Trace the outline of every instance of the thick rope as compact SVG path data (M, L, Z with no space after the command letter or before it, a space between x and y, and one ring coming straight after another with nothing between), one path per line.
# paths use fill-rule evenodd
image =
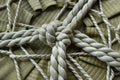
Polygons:
M55 28L54 25L51 25L51 28L49 24L47 28L42 27L45 29L43 30L41 29L42 32L47 31L46 34L44 32L41 37L41 35L39 35L40 40L44 41L44 37L45 35L49 37L46 38L46 43L47 41L48 45L52 46L51 45L53 46L54 45L58 47L57 50L58 48L58 58L57 58L58 64L56 63L58 66L58 80L66 80L66 60L65 62L66 58L66 46L70 45L71 41L70 40L71 32L72 34L71 29L76 25L78 21L82 19L82 17L84 17L87 12L91 7L94 2L95 1L88 0L88 3L86 3L82 10L79 11L77 15L73 18L72 22L65 28L64 26L58 27L57 32L56 31L56 26ZM35 39L34 40L38 38L38 36L34 36L34 38L32 36L32 39L30 35L29 37L25 38L26 37L22 38L21 37L19 38L14 39L16 40L12 39L14 40L11 39L2 41L0 41L1 42L0 46L1 45L0 47L4 47L6 45L7 47L11 47L17 44L20 45L21 45L27 42L32 42L29 40L33 39ZM52 76L51 80L56 80L57 77L54 77ZM54 74L52 70L50 70L51 74ZM8 37L8 36L7 34L7 37L3 37L2 39L4 39ZM58 45L55 45L55 42L56 40ZM52 66L56 65L54 64L52 65L51 65L54 69L55 67ZM12 34L11 36L13 36L14 33L10 33ZM28 35L32 34L30 33L26 34ZM57 56L54 56L56 60L56 58ZM53 54L51 56L55 53L53 51ZM38 32L34 31L37 32L33 34L35 34ZM75 23L74 21L75 18ZM56 38L54 37L57 36ZM46 26L45 24L44 26ZM56 32L56 34L54 33ZM21 35L20 33L19 35ZM10 38L10 34L9 36ZM51 62L52 63L52 59Z
M75 5L71 11L69 13L65 19L64 18L63 25L65 26L69 24L72 20L75 15L76 17L76 15L81 8L83 7L85 0L79 0L79 2L75 4Z
M88 1L83 7L79 12L78 10L78 14L72 19L71 23L69 23L66 27L63 25L57 29L59 31L55 34L57 34L56 38L58 42L57 42L55 46L58 48L56 48L58 52L58 58L56 55L55 58L57 57L58 61L58 80L66 80L67 79L66 76L67 76L66 73L66 47L71 44L71 40L70 39L72 35L72 29L75 28L76 24L77 26L77 22L81 20L85 15L86 13L87 15L87 12L92 6L95 1L88 0ZM55 66L53 65L55 64L51 65L51 66ZM56 79L51 78L54 80ZM79 1L78 3L80 3ZM56 77L57 79L57 76Z
M106 25L107 29L108 41L108 47L111 48L111 44L112 46L111 41L111 26L107 25L109 24L108 20L103 11L102 3L101 0L99 0L100 13L103 14L101 16L103 20L103 21ZM113 71L110 66L111 65L107 65L107 70L106 79L108 80L112 80L113 79L113 75L112 77L111 74Z
M55 43L55 32L57 28L57 24L58 26L62 24L57 21L53 21L55 22L51 22L51 24L47 25L43 25L41 28L37 29L24 30L16 32L2 33L0 33L0 40L1 38L0 43L0 47L11 47L17 45L22 45L26 43L30 43L38 39L40 39L40 41L41 41L48 44L48 45L53 46Z
M99 5L100 11L94 10L90 10L96 13L101 16L102 19L105 24L107 29L108 41L108 46L110 49L112 45L111 36L111 29L114 29L113 25L110 24L107 17L105 15L103 11L102 3L101 0L99 0ZM113 73L114 73L110 66L111 65L107 65L107 72L106 79L108 80L112 80L114 76ZM96 22L92 20L95 24ZM95 27L97 24L95 25L94 23ZM102 34L103 34L103 33L102 32ZM102 40L103 40L103 39L102 38Z
M53 25L48 25L48 27L45 25L41 26L43 27L38 29L34 30L36 29L24 30L16 32L12 32L8 33L4 34L6 33L0 33L0 40L1 44L0 42L0 47L10 47L16 45L21 45L27 42L29 43L30 42L34 40L36 40L37 37L38 39L38 36L33 36L33 35L41 33L40 34L39 36L41 40L42 39L41 41L44 41L42 38L46 38L44 39L48 38L51 39L49 38L50 36L54 37L55 36L51 34L54 32L55 34L55 29L58 28L56 27L61 25L61 23L56 22L52 22L54 23L50 23ZM71 23L67 26L68 28L71 27L75 27L77 21L78 22L83 16L84 18L84 16L91 7L94 2L94 1L89 0L88 3L85 4L83 8L83 9L78 12L77 16L74 17ZM53 43L48 44L50 43L46 43L49 45ZM53 40L51 42L55 40L52 38ZM58 31L60 29L59 27ZM49 34L47 33L48 31L49 33ZM23 36L24 38L24 39L22 38ZM80 3L82 2L77 2ZM63 28L65 27L60 27ZM45 36L46 36L48 37L44 37ZM47 42L49 42L48 40ZM78 17L79 16L81 17Z
M77 24L87 13L91 8L92 6L96 1L97 0L89 0L85 3L87 4L83 4L85 5L79 10L78 11L76 15L72 18L71 22L64 23L65 21L64 19L63 24L63 25L67 27L71 29L71 30L75 28ZM78 3L81 3L80 0L79 1ZM69 15L71 13L71 12L68 14ZM66 24L69 23L68 25ZM67 16L69 17L71 16ZM74 9L73 8L73 10L74 10ZM76 10L77 10L77 9L76 8ZM76 12L76 11L75 10L75 12ZM66 26L66 25L67 25L68 26Z
M51 63L50 68L50 80L58 80L58 74L57 69L58 71L58 65L57 58L58 54L57 47L55 45L52 49L52 54L50 58Z
M80 2L85 0L79 0L79 2L77 3L78 5L74 5L77 6L73 8L73 12L71 11L68 15L68 17L64 20L62 26L60 22L58 22L58 24L54 22L49 24L45 24L39 29L34 29L21 31L17 32L3 33L0 34L0 47L11 47L17 45L22 45L26 43L30 43L33 41L34 41L39 38L42 41L55 49L55 50L52 51L51 60L50 74L51 73L50 79L53 80L66 80L66 47L71 44L71 42L70 38L72 38L72 29L77 25L78 21L79 21L85 16L87 12L91 7L96 0L90 1L92 0L88 0L88 1L83 7L79 5L84 3ZM97 57L101 60L107 63L112 66L116 67L118 69L120 65L120 57L119 53L113 51L105 46L100 44L95 41L90 39L91 38L86 37L86 35L81 33L77 34L79 35L75 35L75 38L73 38L73 42L75 42L78 47L82 47L86 52L90 52L92 55ZM95 50L96 51L99 51L100 54L96 54ZM82 42L83 42L82 46L81 43ZM98 46L94 45L97 44ZM85 42L86 44L83 43ZM11 25L10 23L9 25ZM82 38L82 41L81 40Z
M79 31L75 31L75 37L73 38L73 42L75 42L75 45L81 48L85 51L94 56L95 56L102 61L103 61L110 65L114 67L116 67L116 69L118 69L120 71L119 67L120 69L120 54L116 52L114 52L114 51L103 44L99 43L93 39L89 38L88 36L84 34Z

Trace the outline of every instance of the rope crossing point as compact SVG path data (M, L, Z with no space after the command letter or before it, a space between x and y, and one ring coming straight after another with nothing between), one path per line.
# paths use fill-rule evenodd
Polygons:
M78 31L75 31L73 30L77 24L87 13L91 8L92 6L97 0L88 0L85 4L84 0L79 0L77 4L74 7L72 11L70 11L70 12L63 22L60 22L56 20L52 22L49 24L43 24L41 28L37 29L24 30L16 32L2 33L0 33L0 48L5 47L12 47L16 45L22 45L27 43L31 43L36 40L38 39L48 45L52 47L52 53L50 59L51 63L50 68L50 80L67 80L67 76L66 69L67 65L66 58L66 51L67 47L72 43L70 42L74 42L76 45L77 46L81 48L85 51L96 57L101 60L114 67L120 71L120 54L116 52L115 52L111 49L102 44L101 44L90 38L84 34ZM88 74L87 77L89 77ZM91 80L91 78L89 79Z

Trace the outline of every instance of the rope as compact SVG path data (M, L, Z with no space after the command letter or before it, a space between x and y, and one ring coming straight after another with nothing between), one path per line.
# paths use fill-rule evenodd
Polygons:
M65 26L69 24L72 20L75 15L76 17L76 15L81 8L82 8L84 4L84 0L79 0L79 2L75 4L75 5L72 10L71 10L67 16L63 21L63 25Z
M60 17L67 7L69 5L73 5L74 3L70 1L72 0L67 0L66 2L65 0L65 3L63 7L60 12L59 12L55 18L55 20L59 20Z
M73 43L74 42L76 46L81 48L86 52L87 52L92 55L95 56L100 60L105 62L110 65L114 67L116 67L116 70L117 68L120 72L119 66L120 68L120 61L119 57L120 59L120 54L116 52L114 52L114 51L103 44L99 43L94 40L90 38L86 35L82 33L79 31L75 31L75 35L73 39Z
M19 66L17 60L14 58L12 58L15 65L16 72L17 74L17 78L18 80L22 80L21 77ZM11 49L10 47L10 51L9 51L12 56L13 54Z
M50 54L37 54L23 55L13 55L15 54L11 55L10 52L2 50L0 50L0 53L9 55L9 57L18 59L23 58L29 58L27 59L31 58L35 59L33 58L37 59L35 58L46 59L50 59ZM88 56L88 53L83 52L79 52L77 53L68 53L67 56L73 56L71 57L82 56ZM90 55L89 54L89 56L90 56Z
M31 62L35 65L36 68L41 74L45 80L50 80L48 78L41 68L36 62L34 62L36 61L31 58L29 58ZM25 54L28 55L30 54L28 53L26 49L25 51L25 48L21 46L20 47Z
M69 58L72 63L73 61L73 63L79 70L83 75L84 76L88 79L86 80L93 80L89 74L88 76L88 73L79 65L77 61L70 56L67 57Z
M43 25L42 28L36 29L24 30L16 32L2 33L0 33L0 40L1 38L0 43L0 47L11 47L17 45L22 45L26 43L30 43L34 41L39 38L40 40L41 41L48 44L49 46L53 46L55 43L55 31L57 27L57 25L60 25L61 23L57 21L53 21L55 22L50 22L52 23L48 25L48 28L47 25Z
M73 21L75 20L73 20L72 21L65 29L64 25L57 28L58 24L57 26L55 22L55 25L51 24L53 25L48 25L48 27L45 25L43 25L43 27L40 32L40 30L38 31L42 34L41 35L39 34L39 38L41 41L45 41L49 44L48 45L57 47L56 49L58 52L58 57L53 55L57 55L55 52L51 52L53 53L51 56L55 57L56 65L55 64L51 58L51 63L54 63L50 65L52 66L51 67L50 71L51 75L52 75L56 75L55 77L51 76L50 79L52 80L56 80L58 76L58 78L58 80L65 80L66 78L66 60L65 62L66 58L66 46L70 45L71 41L70 42L70 38L72 34L71 28L75 26L76 24L77 23ZM38 37L38 35L33 37L29 36L28 35L30 35L33 33L29 33L28 31L19 31L21 32L17 34L18 33L13 32L10 34L8 33L5 37L4 34L0 34L2 35L1 39L4 39L0 41L0 47L6 47L4 46L11 47L17 44L20 45L22 45L27 42L31 42L37 39ZM79 11L77 15L72 19L77 19L76 20L77 21L81 19L82 19L82 18L87 12L91 7L94 2L94 1L89 0L88 3L86 3L82 10ZM22 35L23 36L24 36L23 34L25 33L23 32L27 32L25 35L26 36L28 37L20 37L21 33ZM55 42L57 42L58 45L56 45L55 46ZM32 32L35 30L31 30L29 30ZM58 75L57 74L57 72L55 72L55 71L59 71L58 72ZM38 33L35 31L34 34ZM58 68L57 70L57 67L53 67L56 66L58 66ZM17 38L18 36L19 34L19 38ZM48 36L45 38L43 37ZM55 73L55 74L53 72L54 70ZM79 3L81 3L80 1ZM56 35L56 39L55 37ZM58 60L58 64L57 62ZM84 15L83 14L84 12ZM12 39L13 38L15 39ZM5 40L6 39L8 40Z
M103 21L106 25L107 29L108 41L108 47L111 48L111 32L110 27L112 26L109 26L109 24L108 20L104 14L103 11L102 4L101 0L99 0L100 11L102 15L101 16L103 20ZM110 74L112 70L113 71L109 65L107 65L107 72L106 79L108 80L112 80L114 78L110 76L112 75Z
M23 0L19 0L18 5L16 11L15 17L13 23L12 31L14 31L16 22L18 15L20 7L20 5L22 1Z
M10 11L11 7L10 9L10 4L12 0L8 0L7 5L6 3L7 7L7 11L8 19L7 29L8 33L10 29L11 30L12 21L11 10Z
M111 48L112 44L113 44L111 40L111 29L113 28L114 29L113 25L110 24L107 17L105 15L103 11L102 3L101 0L99 0L99 3L100 11L92 10L94 12L100 15L102 19L105 24L107 29L108 41L108 47ZM108 64L107 67L107 72L106 79L108 80L112 80L114 78L114 74L112 73L114 73L110 66ZM97 22L92 20L94 22L92 23L97 23ZM102 31L100 34L104 35L103 34ZM93 24L96 26L98 24ZM105 39L101 39L104 40L105 40ZM104 38L104 36L102 37Z
M100 35L101 38L104 44L107 44L105 37L102 32L98 25L97 24L97 23L92 15L92 14L89 13L90 17L93 22L93 23L95 26Z
M73 8L63 22L58 21L56 20L52 22L49 24L43 24L41 28L36 29L24 30L16 32L2 33L0 33L0 48L5 47L12 47L16 45L21 45L28 43L32 43L34 41L38 39L51 47L52 47L52 53L50 57L51 64L50 67L50 80L67 80L67 74L66 70L67 64L72 71L78 80L81 79L82 79L79 75L74 69L71 65L66 59L66 57L69 57L70 59L74 64L84 75L88 80L92 80L92 78L83 70L81 66L77 64L77 63L72 57L65 53L67 48L71 43L71 41L75 43L75 45L81 48L85 51L96 57L102 61L106 62L109 65L114 67L120 71L120 54L116 52L104 45L99 43L94 40L90 38L86 35L78 31L73 31L79 21L87 14L88 10L90 10L92 6L97 0L88 0L86 3L85 0L79 0L78 2ZM45 79L48 80L48 78L43 71L31 57L38 57L38 55L29 55L29 53L21 46L21 48L26 55L15 55L10 53L12 52L2 51L1 49L1 53L5 53L11 57L13 59L16 66L17 76L18 76L18 80L21 80L19 69L18 65L15 59L16 58L24 57L28 57ZM8 28L7 31L10 31L10 28L12 23L10 11L10 1L12 0L8 0L7 7L8 15L8 19L9 21L7 27ZM16 11L16 15L13 23L13 27L12 31L14 31L15 26L17 18L19 12L20 4L22 0L20 0ZM106 45L106 43L105 39L100 30L98 26L97 28L99 32L100 34L100 35L104 42ZM61 13L57 16L60 16L66 7L65 5L61 11ZM109 46L111 46L110 41L111 43L111 39L110 35L108 35L109 37ZM109 27L107 27L108 31L108 34L110 33L110 31ZM30 26L32 25L20 24L23 25L31 27ZM94 22L95 25L97 26L93 18L94 17L91 17ZM111 74L111 77L113 77L113 74ZM105 19L104 16L103 19ZM104 20L105 22L107 21L105 20Z
M12 19L11 13L10 8L11 10L10 6L11 0L8 0L7 7L8 18L8 22L6 31L9 33L11 31ZM20 72L18 63L16 59L14 58L12 58L15 65L16 72L17 74L17 78L18 80L22 80ZM11 55L13 55L12 50L13 49L9 48L9 51Z
M58 31L57 36L56 38L58 42L55 44L58 44L54 46L58 48L55 49L58 51L58 55L56 54L58 56L53 56L58 59L58 76L58 80L66 80L66 75L67 77L66 72L66 46L70 45L71 43L70 37L72 36L72 32L71 29L73 29L76 25L78 21L82 19L82 17L84 17L87 12L92 6L95 1L88 0L88 1L83 7L79 12L78 10L78 14L72 19L71 23L69 23L66 27L65 29L63 24L61 27L58 27ZM52 78L50 79L57 80L53 78ZM54 66L54 64L50 65L53 66ZM55 77L56 79L57 77L57 76ZM82 2L77 2L80 3ZM52 72L52 70L50 71L51 72ZM52 53L54 53L53 51ZM54 73L52 73L50 73L52 74ZM64 21L63 22L64 24ZM52 60L51 61L52 63ZM56 64L57 66L57 63Z
M78 76L80 75L76 72L78 71L75 71L75 70L69 62L70 61L66 61L67 64L69 69L71 70L74 75L77 79L78 80L83 80L81 76Z

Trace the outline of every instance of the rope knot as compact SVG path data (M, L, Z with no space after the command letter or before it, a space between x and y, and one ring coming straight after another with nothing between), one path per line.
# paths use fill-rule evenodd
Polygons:
M40 32L39 39L48 45L52 47L56 44L57 41L63 41L61 42L65 43L66 47L68 44L69 46L71 42L70 38L72 35L72 31L70 29L64 28L66 27L61 25L63 24L59 21L56 20L50 23L51 24L46 24L42 25L42 28L40 29L38 29L39 34Z
M56 37L57 41L61 41L67 46L71 44L71 37L73 36L72 31L71 29L67 28L64 27L66 26L61 26L57 28L56 36L58 37Z

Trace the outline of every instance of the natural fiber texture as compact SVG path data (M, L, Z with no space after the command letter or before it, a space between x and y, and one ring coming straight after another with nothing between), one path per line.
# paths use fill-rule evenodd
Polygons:
M103 34L102 35L102 31L97 24L97 23L90 13L90 16L99 33L104 44L99 43L93 39L89 38L88 36L83 33L74 30L78 23L78 22L82 20L82 19L87 13L91 8L92 6L96 1L97 0L87 0L89 1L79 0L75 5L71 11L69 12L67 17L62 21L55 20L47 24L43 24L41 28L39 28L35 29L36 27L36 26L29 25L22 23L17 23L17 19L19 19L19 14L20 4L22 4L22 0L19 0L15 16L13 21L12 19L11 8L10 6L11 2L12 1L8 0L7 4L7 8L8 20L7 28L6 32L0 33L0 47L2 48L9 47L10 49L10 51L1 50L0 52L9 56L14 62L18 80L22 80L22 76L20 70L17 60L17 58L28 58L43 77L39 79L43 79L48 80L48 77L44 71L36 62L33 58L35 58L35 59L39 56L44 56L42 55L31 55L30 56L29 51L26 50L23 45L27 44L25 43L31 44L39 39L39 40L48 45L51 47L52 47L52 53L49 57L49 54L47 58L48 60L50 56L50 66L49 68L50 72L47 72L48 73L50 73L50 80L66 80L70 78L67 78L67 65L71 71L77 79L84 79L84 78L79 75L81 75L83 75L86 79L91 80L92 80L92 78L79 64L73 57L72 54L66 54L67 46L68 48L72 41L73 44L74 42L76 46L81 48L86 52L91 55L96 57L100 60L108 64L107 71L106 79L108 80L113 78L114 77L114 73L112 69L109 67L111 66L115 68L119 71L120 71L120 62L119 60L120 54L116 52L111 49L111 37L110 32L109 23L107 19L104 15L102 19L103 19L104 23L109 27L107 27L108 37L108 45L110 46L106 47L107 43ZM24 55L14 55L12 51L12 48L17 45L21 48L20 49L26 54ZM75 4L69 1L66 1L64 6L60 12L55 19L59 19L60 17L67 7L67 6L73 4L71 5ZM28 29L30 30L24 30L16 32L14 32L16 25L17 24L22 26L26 26L23 28L28 28ZM37 9L42 7L37 6L38 8L32 4L31 3L35 1L29 0L29 2L32 6L34 10L39 10ZM100 8L102 13L102 6L101 1L102 0L99 0ZM82 73L78 74L80 73L72 66L77 66L75 67ZM38 15L39 13L35 15L34 14L33 18ZM32 13L34 12L30 10L29 12ZM42 3L44 3L44 1L41 0ZM71 63L72 61L73 65L71 65L70 61ZM47 8L46 6L43 10ZM34 28L34 29L30 29L29 28ZM40 5L39 3L36 5ZM52 1L53 0L49 1L52 2ZM93 10L93 11L97 12L94 10ZM119 39L118 36L117 39ZM77 53L76 55L74 56L77 56ZM78 55L82 55L80 54L78 54ZM69 60L67 59L68 57L69 59ZM101 14L103 15L104 13ZM29 79L31 78L26 78Z

